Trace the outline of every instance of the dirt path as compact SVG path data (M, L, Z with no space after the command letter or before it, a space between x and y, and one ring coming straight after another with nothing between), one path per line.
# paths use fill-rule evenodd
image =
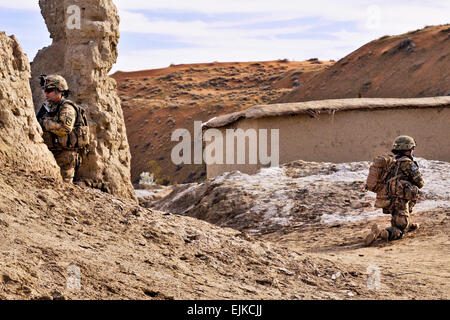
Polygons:
M388 299L450 299L450 242L448 237L450 209L439 209L431 211L421 212L413 216L415 221L421 223L421 228L416 232L407 234L403 239L388 243L379 240L369 247L363 246L363 239L372 223L365 222L315 226L294 230L285 230L283 234L279 233L263 236L265 240L272 241L285 246L296 252L307 252L321 258L325 258L334 262L352 266L356 270L366 275L369 287L373 288L373 298ZM372 221L382 226L389 226L389 215ZM377 272L379 276L377 283Z

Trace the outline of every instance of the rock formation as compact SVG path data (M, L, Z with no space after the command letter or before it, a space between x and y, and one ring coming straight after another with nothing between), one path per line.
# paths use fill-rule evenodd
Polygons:
M4 32L0 32L0 162L3 168L7 165L12 166L19 170L33 171L35 172L40 171L46 175L55 178L61 179L58 167L51 153L45 145L41 136L42 131L36 119L33 108L32 96L29 83L30 73L30 65L15 36L8 37Z
M39 0L41 11L53 41L52 45L39 51L32 63L32 75L31 84L33 93L35 108L38 109L43 100L42 90L39 85L39 74L59 74L66 78L71 92L69 98L78 104L84 106L88 113L91 132L91 143L88 154L83 157L83 162L76 174L75 180L83 181L86 185L94 187L126 199L137 201L130 177L130 163L131 159L124 120L119 98L116 92L116 82L107 76L117 58L117 47L119 36L119 18L116 7L111 0Z

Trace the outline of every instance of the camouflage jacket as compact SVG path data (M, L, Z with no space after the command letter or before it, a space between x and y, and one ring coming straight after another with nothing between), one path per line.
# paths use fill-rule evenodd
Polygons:
M69 141L69 135L73 130L76 119L76 109L72 106L73 102L63 99L59 103L55 104L52 103L43 105L40 110L37 116L38 121L41 126L44 133L43 136L44 141L48 146L50 150L61 150L68 149Z
M396 166L398 166L397 174L401 176L397 179L399 180L409 181L410 182L419 188L422 188L424 185L424 181L418 165L416 161L414 161L412 157L406 156L396 156L395 158L396 162Z

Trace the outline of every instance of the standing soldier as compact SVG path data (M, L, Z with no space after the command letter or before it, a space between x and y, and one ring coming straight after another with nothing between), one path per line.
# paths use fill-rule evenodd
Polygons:
M77 116L80 109L76 104L67 99L69 92L66 80L61 75L48 75L50 76L41 75L41 85L45 94L46 100L39 111L37 117L39 123L43 130L43 138L49 149L53 154L57 163L60 168L62 177L65 182L72 183L75 174L75 170L81 163L80 149L78 143L79 130L75 127L77 123Z
M410 219L410 215L415 204L419 193L418 189L424 187L424 182L417 163L413 158L412 154L416 144L414 138L407 136L398 136L393 143L392 152L395 154L394 163L390 168L386 181L387 193L389 195L390 203L387 207L383 208L383 213L387 214L391 214L391 227L382 230L377 225L373 225L371 232L365 237L365 244L368 246L379 237L387 241L399 239L407 232L415 230L420 226L416 223L411 223Z

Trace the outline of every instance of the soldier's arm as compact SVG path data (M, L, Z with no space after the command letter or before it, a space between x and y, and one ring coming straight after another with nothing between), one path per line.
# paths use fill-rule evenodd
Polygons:
M422 188L424 185L424 181L421 173L418 166L415 162L411 161L407 161L409 162L405 162L405 171L410 179L412 183L414 183L418 188Z
M46 130L51 132L59 136L64 136L72 131L75 123L76 115L76 111L71 105L67 104L63 104L61 107L58 118L54 119L47 118L43 120L43 125Z

